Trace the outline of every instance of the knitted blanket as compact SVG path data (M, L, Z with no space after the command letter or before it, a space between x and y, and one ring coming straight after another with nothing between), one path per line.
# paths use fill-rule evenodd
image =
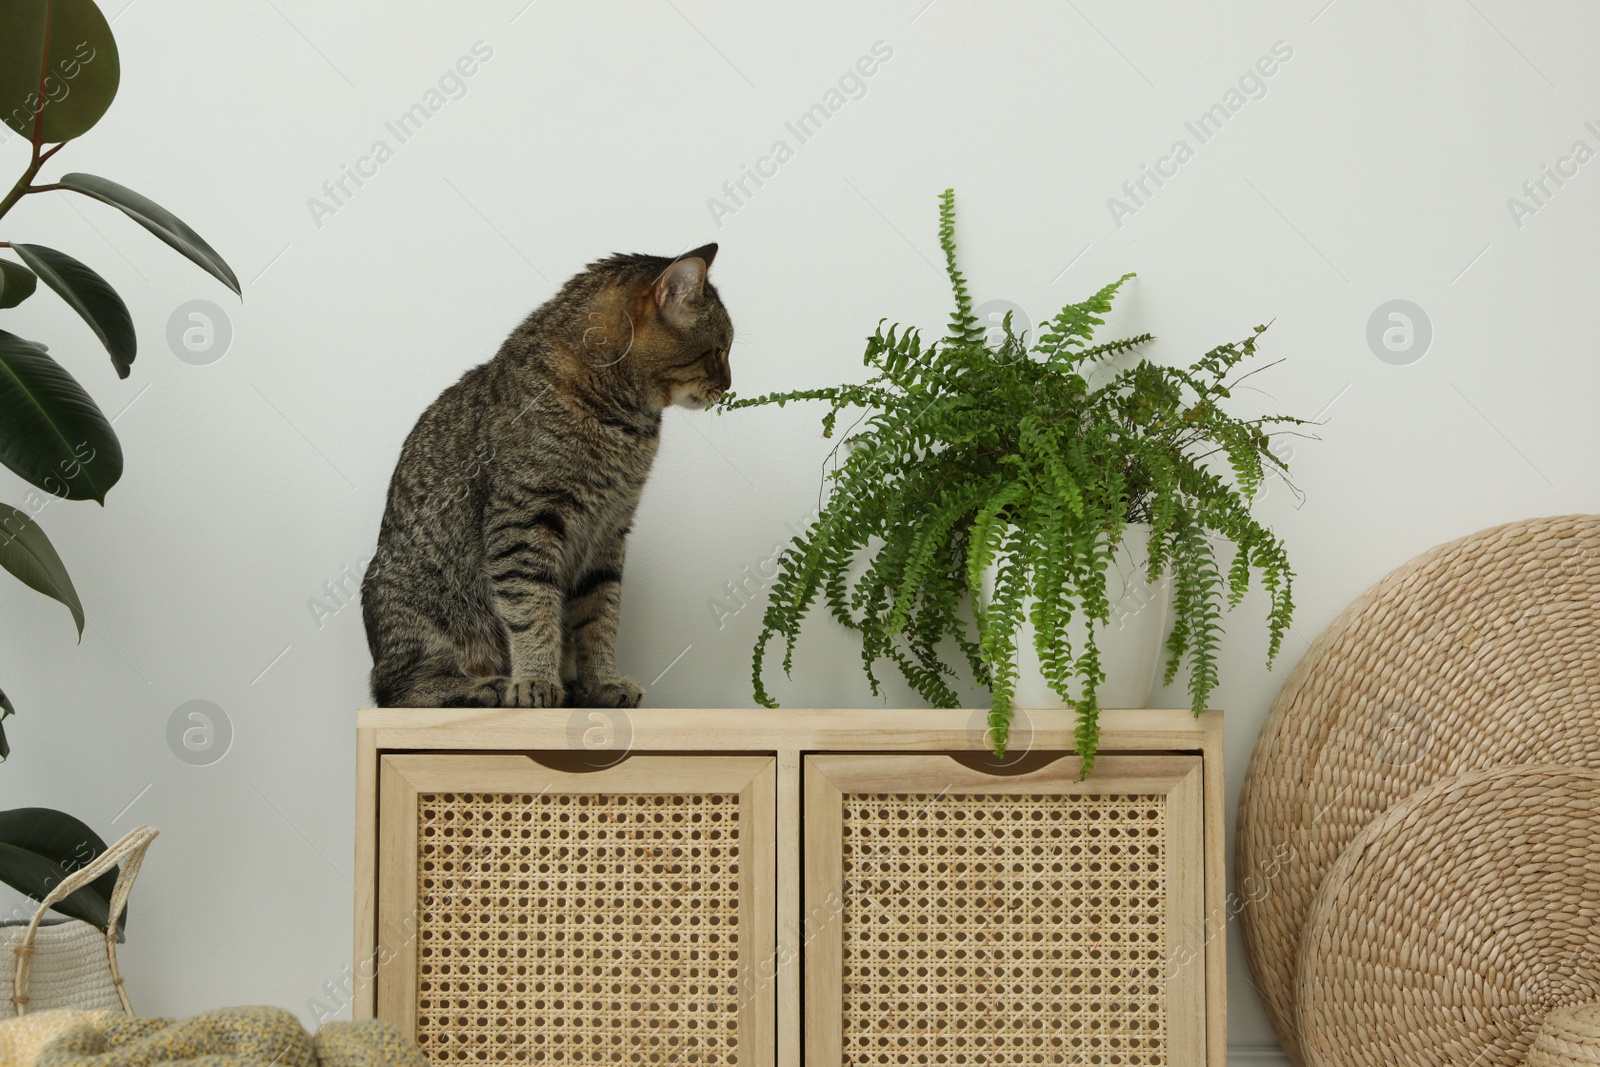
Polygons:
M91 1021L77 1021L43 1048L31 1064L8 1064L4 1067L151 1067L178 1063L188 1067L429 1067L420 1049L390 1024L378 1021L326 1023L315 1036L308 1034L291 1012L270 1006L211 1010L181 1021L159 1018L137 1018L107 1013Z

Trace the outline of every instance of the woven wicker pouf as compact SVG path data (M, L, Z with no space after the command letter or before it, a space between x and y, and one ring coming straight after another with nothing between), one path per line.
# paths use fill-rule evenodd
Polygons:
M1350 605L1316 641L1287 679L1258 740L1239 801L1236 884L1246 951L1257 989L1291 1060L1302 1064L1293 1027L1295 957L1307 908L1329 868L1363 827L1397 801L1445 777L1495 766L1546 762L1600 768L1600 515L1534 519L1489 529L1436 548L1385 577Z
M1464 1067L1515 1067L1522 1064L1546 1015L1551 1009L1600 1000L1600 772L1545 764L1474 772L1437 783L1393 806L1356 836L1329 872L1308 913L1299 954L1297 996L1301 1052L1311 1067Z
M1588 1003L1554 1010L1547 1014L1526 1059L1526 1067L1595 1067L1600 1064L1600 1003Z

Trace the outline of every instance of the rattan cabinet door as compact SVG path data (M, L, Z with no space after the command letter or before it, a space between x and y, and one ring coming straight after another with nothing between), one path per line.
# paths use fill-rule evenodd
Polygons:
M1100 756L1088 781L1075 781L1080 761L1069 755L1027 774L993 776L940 755L813 755L805 759L805 1034L807 1067L916 1064L982 1067L1088 1064L1201 1066L1205 1058L1202 770L1198 756Z
M415 1037L435 1066L476 1063L671 1064L770 1067L774 1061L774 988L757 976L774 952L774 759L742 756L633 756L610 768L578 772L554 769L526 755L396 755L383 756L380 773L378 1015Z

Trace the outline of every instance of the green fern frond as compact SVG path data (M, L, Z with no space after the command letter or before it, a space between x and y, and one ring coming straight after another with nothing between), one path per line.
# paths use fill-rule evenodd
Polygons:
M859 410L830 459L827 500L817 517L780 557L751 662L755 696L765 706L777 706L763 680L771 645L782 639L782 669L790 673L802 624L817 605L859 638L863 668L875 693L879 665L887 662L931 705L956 705L958 676L942 654L953 647L974 681L990 692L989 720L997 752L1004 753L1017 682L1017 652L1024 622L1031 622L1045 680L1078 714L1074 738L1087 775L1095 764L1103 665L1094 626L1111 618L1106 578L1128 522L1150 523L1148 581L1171 578L1171 621L1164 675L1169 683L1187 666L1191 708L1201 712L1218 684L1222 610L1239 603L1258 576L1268 599L1268 663L1277 656L1293 616L1293 575L1283 543L1251 514L1250 503L1269 471L1286 476L1287 464L1268 449L1273 433L1304 423L1289 416L1242 418L1223 410L1265 327L1210 350L1189 367L1165 367L1142 359L1092 386L1087 376L1152 339L1149 333L1095 344L1093 336L1131 272L1050 318L1031 347L1006 318L999 344L989 344L956 259L953 192L939 202L939 238L955 305L946 335L925 343L919 331L881 320L865 345L866 382L723 399L724 411L824 400L823 436L834 437L841 412ZM1217 543L1233 546L1225 571L1217 562Z
M1047 323L1040 336L1037 349L1053 359L1069 356L1074 363L1081 358L1081 353L1071 353L1072 348L1081 349L1086 341L1092 338L1094 328L1105 322L1101 316L1109 312L1113 300L1123 284L1136 276L1131 272L1104 287L1086 300L1063 307L1059 313Z
M986 333L976 319L969 291L964 277L957 265L954 232L954 189L946 189L940 197L938 236L945 257L947 273L952 289L955 305L950 324L950 339L958 344L967 346L982 345Z

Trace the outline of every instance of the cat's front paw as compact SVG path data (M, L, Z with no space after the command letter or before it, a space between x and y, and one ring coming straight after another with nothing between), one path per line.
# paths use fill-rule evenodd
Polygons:
M636 708L642 703L643 688L631 679L621 678L603 681L580 682L576 684L572 702L574 707L607 708Z
M535 677L522 679L508 679L504 684L500 702L500 707L535 708L550 708L563 706L564 689L559 679L552 677Z

